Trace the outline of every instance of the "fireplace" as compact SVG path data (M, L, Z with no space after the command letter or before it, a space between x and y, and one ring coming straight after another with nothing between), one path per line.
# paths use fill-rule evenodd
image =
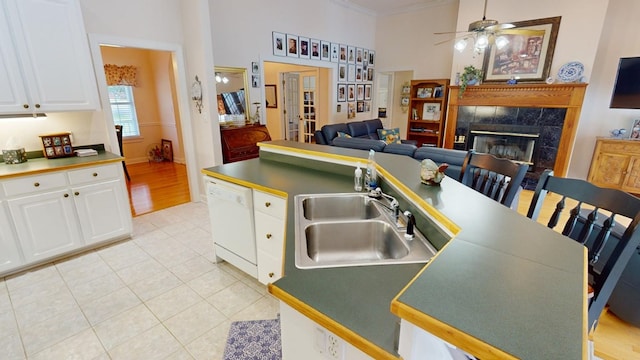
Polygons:
M513 85L488 83L477 86L468 86L461 97L459 86L451 86L450 92L445 134L443 146L447 148L469 149L474 147L473 142L480 135L486 136L490 134L470 133L480 127L481 131L508 133L511 125L524 134L538 133L538 137L534 139L531 166L527 178L535 181L546 167L552 169L557 176L566 176L587 84L583 83L537 84L519 84ZM516 147L526 154L529 143L525 145L511 145L508 150L500 149L504 153L514 153ZM492 134L498 138L505 135Z
M473 150L480 153L488 153L500 158L506 158L519 163L524 163L530 165L530 172L534 169L538 159L538 146L540 138L540 127L534 126L507 125L499 124L471 124L466 141L466 150Z

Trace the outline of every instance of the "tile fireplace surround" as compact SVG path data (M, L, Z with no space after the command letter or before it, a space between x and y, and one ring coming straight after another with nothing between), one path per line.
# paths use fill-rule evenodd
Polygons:
M583 83L568 83L566 84L519 84L515 85L497 84L487 84L467 87L462 97L458 96L460 90L459 86L452 86L450 90L449 103L444 142L444 148L465 148L466 144L460 142L461 134L465 140L469 139L468 131L471 124L494 124L533 126L541 127L538 161L527 177L535 182L544 169L553 168L556 176L566 176L587 84Z

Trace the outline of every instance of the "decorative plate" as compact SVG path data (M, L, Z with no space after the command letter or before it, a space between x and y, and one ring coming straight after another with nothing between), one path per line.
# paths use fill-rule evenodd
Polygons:
M582 77L584 70L584 65L580 62L570 62L563 65L559 70L558 75L558 79L564 82L573 82L577 81Z

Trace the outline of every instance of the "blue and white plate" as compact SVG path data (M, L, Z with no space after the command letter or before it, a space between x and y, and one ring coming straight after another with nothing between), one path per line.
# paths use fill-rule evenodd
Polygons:
M558 79L563 82L573 82L577 81L582 77L584 70L584 65L580 62L570 62L565 64L559 69L558 74Z

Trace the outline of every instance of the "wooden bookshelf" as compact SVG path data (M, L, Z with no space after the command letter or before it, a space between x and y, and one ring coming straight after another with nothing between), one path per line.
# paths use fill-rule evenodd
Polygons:
M408 116L407 135L407 139L417 141L419 146L431 146L442 147L447 109L449 86L449 79L437 79L435 80L411 80L411 86Z

